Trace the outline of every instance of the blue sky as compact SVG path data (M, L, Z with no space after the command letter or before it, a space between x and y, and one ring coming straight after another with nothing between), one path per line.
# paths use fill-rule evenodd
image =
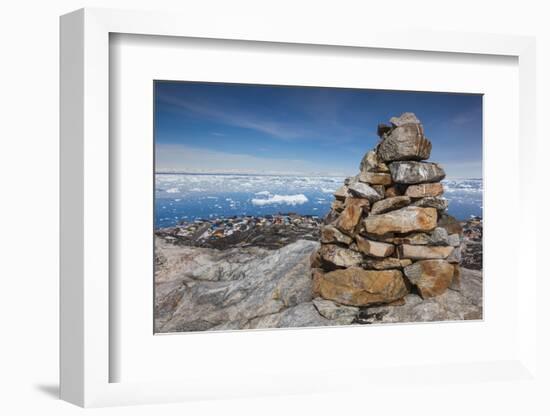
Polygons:
M443 164L448 177L480 178L482 174L482 95L349 89L273 86L235 84L175 82L155 82L155 155L157 171L268 173L356 175L361 157L378 143L376 128L378 124L404 112L414 112L424 125L425 135L433 142L430 160Z

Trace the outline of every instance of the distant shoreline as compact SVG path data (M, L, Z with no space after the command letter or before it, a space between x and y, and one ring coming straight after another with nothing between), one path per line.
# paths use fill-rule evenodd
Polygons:
M186 175L209 176L281 176L294 177L298 176L317 177L344 177L351 176L353 175L337 174L319 174L297 173L260 173L220 172L203 172L199 173L189 172L155 172L155 175Z

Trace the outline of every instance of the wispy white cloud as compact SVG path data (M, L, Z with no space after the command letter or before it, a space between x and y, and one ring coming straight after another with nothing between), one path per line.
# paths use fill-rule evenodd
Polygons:
M343 169L336 166L321 166L308 161L296 159L285 159L269 158L243 154L236 154L199 148L185 145L173 144L157 144L155 157L156 171L161 172L221 173L247 173L280 174L339 175L347 175L351 173L347 169Z
M161 95L159 98L164 102L170 104L175 109L182 109L209 120L236 127L244 128L267 134L273 137L284 140L292 140L304 136L308 132L302 127L283 122L265 118L262 118L257 115L237 110L228 103L223 109L212 105L206 105L197 101L189 100Z

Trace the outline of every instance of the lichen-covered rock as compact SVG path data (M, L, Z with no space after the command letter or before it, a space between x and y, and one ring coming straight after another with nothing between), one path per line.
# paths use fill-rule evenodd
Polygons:
M340 230L346 233L351 235L355 234L356 229L362 216L363 210L368 209L369 207L369 201L365 199L359 198L348 197L345 201L344 208L335 222L335 226Z
M327 319L338 322L338 324L349 324L353 322L359 311L358 307L344 305L340 305L332 301L321 298L313 298L313 304L319 313L321 315Z
M349 185L349 190L355 197L367 199L371 204L383 198L383 196L373 187L365 183L359 181Z
M375 202L372 207L370 212L372 216L373 215L382 214L394 210L402 208L410 204L411 200L408 196L396 196L394 197L386 197L385 199Z
M406 191L405 195L413 198L436 197L442 195L444 190L442 184L438 182L434 183L426 183L414 185L409 186Z
M361 172L358 179L362 182L373 185L390 185L392 181L391 176L389 173L365 172Z
M417 288L419 293L424 299L435 296L440 295L445 292L452 282L455 270L454 266L444 260L421 260L410 265L404 268L404 272L407 277Z
M393 257L387 257L385 258L366 258L364 264L366 269L382 270L393 269L400 269L409 265L412 264L412 260L408 259L400 259Z
M425 197L420 199L413 202L412 205L422 207L431 207L436 209L441 212L446 210L448 207L448 202L446 199L439 197Z
M371 184L373 185L369 185L379 194L380 198L381 199L385 197L385 186L383 185L377 185Z
M395 237L390 241L394 244L400 245L399 244L422 245L426 245L431 243L431 236L428 234L419 232L415 232L404 236L399 237Z
M318 252L323 263L328 264L329 267L348 267L357 266L361 264L363 259L362 255L356 251L338 246L333 244L323 244Z
M419 124L406 124L395 128L387 134L378 147L377 152L379 158L386 162L404 160L424 160L430 158L432 143L424 137L422 126Z
M390 123L391 123L393 127L398 127L403 126L409 124L416 124L420 125L421 124L419 119L418 119L414 113L410 112L406 112L400 115L401 116L395 117L395 116L390 119Z
M383 214L368 216L364 221L365 229L367 233L381 235L394 232L401 233L406 233L414 231L431 231L437 226L437 211L432 208L410 207L410 206Z
M364 254L368 256L377 257L387 257L393 254L396 247L392 244L385 243L376 241L368 240L358 235L356 237L356 241L358 249Z
M462 258L462 252L460 247L454 247L450 254L446 259L448 262L452 263L456 263L456 264L460 263L460 262Z
M337 228L332 225L325 225L321 227L320 236L321 234L321 242L326 244L331 243L341 243L347 245L351 244L353 240L352 238L338 230Z
M440 227L436 227L430 236L430 244L438 246L446 246L450 245L449 242L448 234L445 228Z
M365 270L359 267L351 267L346 269L341 269L326 273L321 277L319 285L319 292L323 298L332 300L341 304L356 306L365 306L375 304L392 302L405 296L408 292L402 273L398 270Z
M393 182L400 184L417 184L422 183L437 182L445 178L445 173L441 166L435 163L411 161L396 161L389 165Z
M404 244L399 246L398 252L399 252L401 258L407 258L420 260L425 259L445 259L453 252L454 248L450 246L439 246L417 245L412 245Z
M389 168L384 162L380 160L375 151L371 150L365 154L360 164L360 173L366 172L389 173Z

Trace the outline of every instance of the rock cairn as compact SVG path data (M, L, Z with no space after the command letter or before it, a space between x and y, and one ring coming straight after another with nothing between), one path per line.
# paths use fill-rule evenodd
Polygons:
M424 299L442 294L450 287L458 289L460 282L460 247L463 227L453 217L446 214L448 202L442 196L444 190L440 181L446 176L443 168L437 163L425 162L430 156L432 144L424 135L423 126L413 113L405 113L390 120L390 125L382 124L378 126L379 144L362 158L359 175L346 179L344 184L334 193L335 199L321 229L321 247L312 256L313 289L316 295L343 305L366 306L385 304L403 304L405 295L415 291Z

